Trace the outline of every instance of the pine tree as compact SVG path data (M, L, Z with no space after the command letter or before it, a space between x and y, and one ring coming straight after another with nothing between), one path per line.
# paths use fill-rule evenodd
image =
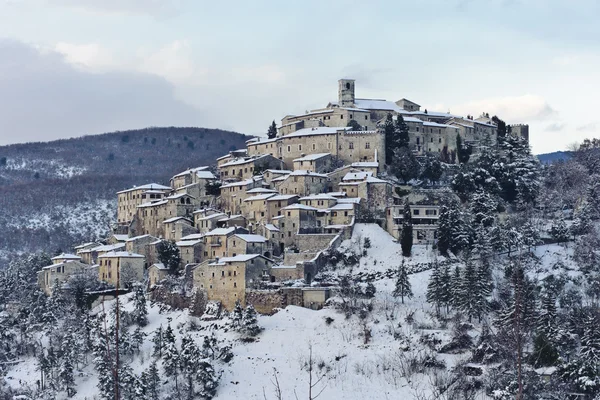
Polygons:
M152 337L153 347L153 356L156 357L162 358L163 338L163 332L162 325L160 325L155 332L153 338Z
M230 315L231 323L232 328L236 329L240 329L242 324L243 313L243 309L239 301L240 300L236 300L235 306Z
M413 235L412 214L410 206L407 200L404 207L402 226L401 243L402 252L404 257L410 257L413 243Z
M450 303L452 306L457 308L460 307L460 301L462 293L461 292L461 287L462 279L460 269L458 263L454 269L453 273L450 279L451 285L450 289L451 297Z
M160 377L158 369L155 360L150 365L146 373L146 387L149 399L152 400L159 400L160 390Z
M388 112L386 119L384 123L383 128L385 139L386 146L385 147L385 164L389 166L392 164L394 156L394 150L396 149L395 130L392 114Z
M274 139L277 135L277 127L275 121L273 120L272 124L269 126L267 134L268 139Z
M196 379L200 386L197 394L203 399L212 399L216 393L216 391L218 384L218 377L212 365L207 359L203 359L199 364L198 368L196 372Z
M460 134L457 134L456 139L456 148L458 160L460 164L466 164L469 160L470 156L472 152L472 147L468 145L464 145L462 142L462 138L461 138Z
M180 366L186 382L185 389L187 394L186 399L189 400L193 400L195 396L195 385L196 371L198 370L201 359L201 355L200 351L190 336L187 335L182 338L180 357Z
M562 216L559 218L554 220L552 225L550 231L551 236L559 243L568 241L569 237L569 231L565 222L564 218Z
M134 309L132 313L132 317L135 323L136 323L141 327L148 325L148 312L146 304L146 299L144 291L141 285L138 285L135 290L134 305Z
M443 284L442 279L443 279L442 275L443 273L436 259L428 285L426 294L426 298L428 302L434 304L436 308L436 314L440 315L439 314L440 306L443 302L443 290L442 286Z
M393 292L393 297L401 297L402 303L404 304L404 297L411 298L413 297L412 289L405 264L404 259L403 259L398 271L398 275L395 288Z
M135 353L139 352L140 349L143 344L146 333L142 332L140 327L138 325L135 330L131 337L131 339L132 347Z
M447 254L448 250L456 254L459 252L468 248L470 244L472 235L472 231L466 218L467 217L460 209L458 204L451 202L448 206L443 205L440 210L440 216L438 222L438 248L441 254Z
M465 269L461 280L458 303L459 309L467 314L470 322L473 316L477 316L480 322L481 320L481 315L488 309L488 305L485 292L484 291L485 285L480 282L480 277L476 270L474 265L471 261L467 261Z
M470 208L473 219L476 224L480 224L484 227L490 227L495 221L495 215L498 205L496 201L486 192L481 189L479 189L471 195L470 204Z
M394 129L394 134L395 138L394 145L398 148L404 147L408 148L410 140L409 133L409 129L407 124L406 124L402 115L398 114L396 117L396 123ZM386 148L388 145L386 142Z
M440 281L440 293L439 297L441 302L446 308L446 312L448 312L449 308L452 303L453 296L452 285L452 278L450 269L450 265L445 265L442 270Z
M247 335L252 336L256 336L262 329L258 326L257 315L256 311L250 303L246 308L243 315L242 322L243 330Z
M181 263L182 260L180 254L179 248L173 242L167 241L161 241L157 246L157 253L158 259L163 265L169 269L170 273L174 274L180 271Z
M163 357L163 367L165 375L171 378L174 378L176 390L179 391L178 384L178 377L180 369L180 356L175 343L175 339L172 335L172 330L170 330L170 324L167 329L166 333L171 331L171 335L165 334L164 340Z

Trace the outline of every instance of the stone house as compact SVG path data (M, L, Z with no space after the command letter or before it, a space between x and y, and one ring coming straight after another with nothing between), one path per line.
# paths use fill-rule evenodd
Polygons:
M168 268L162 263L153 263L148 269L149 288L158 284L164 279L165 279L169 272Z
M145 268L154 259L154 255L155 251L153 244L158 241L158 238L148 235L136 236L138 237L129 238L125 243L125 251L131 253L142 254L145 258Z
M230 161L234 159L239 158L247 157L248 155L247 149L236 149L238 150L233 150L231 151L227 154L218 158L217 159L217 168Z
M262 138L254 138L247 141L246 140L247 152L249 156L255 156L265 154L276 156L277 152L277 138L270 139L260 137Z
M327 225L324 227L330 226L351 225L355 218L357 209L355 204L351 203L341 203L327 209L328 213L328 218Z
M116 243L118 244L105 245L101 245L90 249L86 249L79 252L79 255L84 262L91 265L98 263L98 256L105 254L109 252L120 251L124 250L126 246L126 243Z
M242 208L242 212L247 218L250 223L256 223L269 220L269 216L267 212L267 199L276 195L275 193L265 193L263 194L258 194L247 198L243 201Z
M300 196L305 196L316 193L321 193L327 190L327 182L328 180L327 175L319 174L304 170L295 170L282 181L275 185L278 192L285 195L292 194Z
M292 171L293 170L280 170L268 169L270 170L266 170L263 174L264 183L269 186L272 186L272 180L278 178L289 175ZM267 189L262 189L265 190L269 190ZM275 192L277 191L272 190ZM267 192L262 192L265 193ZM260 193L255 193L258 194Z
M234 257L241 254L260 254L264 255L268 250L267 243L267 239L263 236L256 234L243 234L235 234L227 238L228 243L227 246L228 249L227 256Z
M263 171L269 169L282 169L284 165L282 161L269 154L264 154L260 155L239 158L235 158L218 166L221 180L230 180L228 179L241 180L248 179L259 174Z
M114 286L123 288L125 284L132 282L141 282L144 278L144 256L139 254L122 251L111 251L99 256L98 259L99 269L98 267L99 280L104 281Z
M65 259L61 261L53 259L53 264L42 268L42 270L38 272L37 281L38 279L38 285L42 291L48 295L52 295L52 290L57 280L60 285L74 275L84 273L89 266L77 260L71 259L69 260Z
M83 259L79 256L73 254L63 253L59 255L51 258L52 263L54 264L58 264L70 261L80 261Z
M341 191L345 193L349 197L358 197L365 200L364 207L374 214L383 216L385 208L392 204L393 192L392 184L388 182L372 176L370 172L353 172L346 175L338 186Z
M328 193L320 193L318 194L314 194L300 198L299 203L304 205L314 207L321 209L327 209L336 205L338 201L337 198L333 197Z
M266 200L266 213L268 217L266 222L270 222L276 217L282 215L281 209L290 205L297 203L299 196L294 194L277 194L276 196L270 197Z
M316 208L300 204L294 204L289 206L282 208L282 215L278 220L277 218L278 227L283 235L282 242L282 246L288 247L296 244L296 234L303 232L315 232L317 229L317 212L321 210Z
M438 223L440 206L435 204L410 204L411 216L413 227L413 244L434 244L437 240ZM404 215L404 205L393 205L386 208L386 230L392 236L397 239L401 238Z
M137 213L130 227L130 232L137 235L149 234L158 237L165 237L165 227L163 221L176 217L187 217L191 219L194 207L194 199L186 193L167 196L164 200L153 203L145 203L139 206Z
M216 178L209 169L208 165L195 168L189 169L173 176L170 181L171 187L175 190L181 189L190 186L188 185L198 184L205 185L208 181L216 179Z
M178 216L163 221L164 240L177 241L183 237L193 233L197 232L196 228L193 225L193 221L186 217Z
M102 245L101 243L97 242L88 242L74 247L75 252L78 256L80 252L94 248Z
M214 259L218 257L225 257L229 255L228 250L228 238L237 233L243 233L247 234L249 231L243 228L230 227L228 228L218 228L206 233L203 239L204 241L204 259Z
M233 182L222 185L220 189L221 196L220 197L220 206L223 211L235 214L241 213L242 201L248 197L253 195L246 192L255 188L262 188L262 177L257 176L246 180Z
M180 252L181 261L181 265L184 266L190 264L196 264L202 262L204 259L204 252L205 246L203 237L193 240L183 240L176 242L176 246L177 246Z
M132 221L139 205L149 202L155 201L159 201L165 198L172 189L166 186L152 183L117 192L117 224L127 226Z
M125 243L128 238L128 235L126 234L120 234L114 233L116 234L112 234L107 240L107 244L113 245L116 244L121 243Z
M194 217L194 225L200 233L205 233L218 227L218 221L224 218L228 215L215 209L202 209L200 210L194 211L193 215Z
M257 287L264 279L269 279L271 267L273 264L272 260L257 254L246 254L233 257L227 257L221 258L212 262L204 262L193 269L193 277L194 287L206 292L208 301L219 301L226 310L231 311L235 305L236 301L240 301L241 304L245 306L245 295L246 289Z
M293 166L294 170L306 170L312 172L318 173L322 173L327 172L331 166L332 158L331 153L314 153L293 160Z

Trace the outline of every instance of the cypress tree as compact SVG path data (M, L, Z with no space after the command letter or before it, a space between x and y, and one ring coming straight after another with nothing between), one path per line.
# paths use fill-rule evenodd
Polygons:
M385 164L389 166L392 164L394 156L394 151L396 148L395 128L393 120L391 113L388 113L383 127L385 140Z
M396 117L395 132L395 143L394 141L395 148L406 147L408 148L410 139L409 136L409 129L407 124L406 124L402 115L398 114Z
M401 244L402 252L404 257L410 257L413 243L413 234L412 215L410 206L407 200L404 206L401 240Z
M273 120L272 124L269 126L267 134L268 139L273 139L276 137L277 133L277 127L275 121Z

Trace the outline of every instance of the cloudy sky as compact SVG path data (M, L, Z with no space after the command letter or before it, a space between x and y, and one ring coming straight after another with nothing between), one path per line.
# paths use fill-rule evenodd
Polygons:
M378 1L338 0L270 1L137 0L0 0L0 144L45 140L150 126L197 126L229 129L249 134L264 134L271 120L321 106L337 97L337 80L342 77L357 79L357 96L392 99L408 98L431 110L478 115L483 112L495 113L510 123L530 123L534 153L560 150L586 137L600 136L600 117L598 99L600 91L600 2L593 0L404 0Z

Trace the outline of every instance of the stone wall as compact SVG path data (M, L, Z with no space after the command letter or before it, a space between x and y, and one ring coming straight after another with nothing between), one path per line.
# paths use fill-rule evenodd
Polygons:
M302 252L313 252L315 253L324 249L328 248L331 242L338 234L298 234L295 239L298 249Z
M275 313L277 308L285 308L285 298L283 294L280 290L275 291L261 290L248 290L246 293L246 303L253 305L257 312L267 315L271 315Z
M152 301L162 303L167 305L174 309L182 310L185 309L189 309L190 315L197 316L201 316L204 312L207 302L206 296L205 292L200 290L194 291L189 295L174 292L162 286L157 286L154 290L150 292L150 297Z

